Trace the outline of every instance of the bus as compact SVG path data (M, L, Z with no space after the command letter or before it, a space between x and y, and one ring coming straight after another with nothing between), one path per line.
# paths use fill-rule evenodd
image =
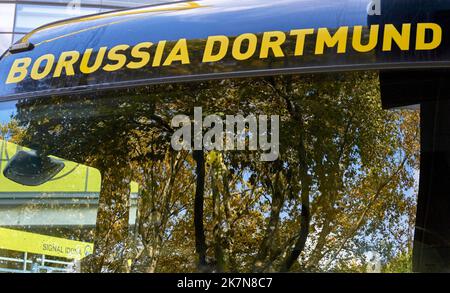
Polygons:
M0 146L0 269L11 272L290 272L450 272L450 168L448 76L450 65L450 1L392 0L237 1L203 0L155 4L68 19L39 27L16 42L0 58Z

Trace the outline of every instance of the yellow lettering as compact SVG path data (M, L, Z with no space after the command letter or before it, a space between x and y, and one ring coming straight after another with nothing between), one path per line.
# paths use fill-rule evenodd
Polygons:
M335 35L331 36L327 28L319 28L317 36L316 48L315 53L319 55L324 54L324 49L325 45L330 48L337 46L337 53L345 53L346 51L348 32L348 27L344 26L336 30Z
M111 71L115 71L120 69L125 65L127 61L127 57L122 53L119 53L119 51L124 51L128 49L130 45L118 45L109 50L107 58L111 61L115 61L117 63L113 64L106 64L103 68L103 70L111 72Z
M438 24L432 23L418 23L417 27L416 50L432 50L436 48L441 44L442 40L442 29ZM426 42L426 32L427 30L431 30L433 34L432 36L432 40L430 42Z
M286 38L286 34L280 31L273 31L271 32L265 32L263 35L261 46L260 57L261 59L268 58L269 51L270 49L273 53L275 57L284 57L284 54L281 45L285 42Z
M167 66L171 65L174 61L179 61L183 64L188 64L190 63L186 39L181 39L177 41L177 42L169 54L169 55L163 64L163 66Z
M378 41L378 39L379 25L371 25L370 27L369 38L368 43L364 45L362 43L363 27L361 26L355 26L353 31L352 44L353 48L355 51L363 53L368 52L374 50L377 45Z
M300 29L296 30L291 30L290 33L291 36L296 36L296 42L294 55L297 56L301 56L304 54L305 40L305 39L307 35L311 35L314 33L314 29Z
M149 48L154 44L150 42L142 42L133 47L131 51L131 55L133 58L140 59L140 61L132 61L127 64L127 68L133 69L137 69L141 68L145 66L149 63L150 59L150 53L142 50L143 49L147 49Z
M257 43L257 39L256 35L250 33L246 33L246 34L239 35L235 40L233 44L232 52L232 56L237 60L246 60L253 56L256 50ZM247 39L248 43L247 49L245 52L241 52L242 42Z
M7 78L6 84L14 83L17 83L23 80L26 76L28 72L27 68L30 66L32 59L27 57L26 58L22 58L14 60Z
M55 59L55 56L52 54L47 54L38 58L34 63L30 74L31 78L35 80L39 80L45 78L50 72L52 70ZM43 61L47 61L46 62L45 66L42 72L39 72L39 68L40 68Z
M212 36L208 37L206 44L202 62L215 62L219 61L224 58L227 52L229 44L229 40L228 37L224 36L220 35L222 36ZM219 44L219 51L215 54L213 54L213 52L214 46L217 41Z
M61 53L56 66L55 71L53 76L56 77L60 77L62 73L63 68L66 72L66 76L72 76L75 74L74 71L74 65L78 60L80 56L80 53L76 51L69 51Z
M382 51L392 51L392 41L394 41L400 49L404 51L409 50L411 28L411 24L403 24L401 33L397 30L393 24L386 24L384 30L383 44Z
M154 58L152 64L153 67L160 66L161 64L162 57L164 50L166 42L167 41L160 41L157 46Z
M87 49L84 53L81 62L80 67L80 71L85 74L89 74L94 72L98 70L100 67L103 61L107 48L108 47L101 47L97 53L93 66L89 66L89 61L91 56L93 52L92 48Z

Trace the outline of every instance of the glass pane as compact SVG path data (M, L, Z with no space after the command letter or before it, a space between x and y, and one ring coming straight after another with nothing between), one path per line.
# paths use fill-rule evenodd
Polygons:
M178 2L180 1L172 0L165 1L161 0L122 0L124 1L116 0L106 0L102 2L102 5L115 6L123 6L132 7L141 6L149 4L158 4L163 3Z
M13 43L15 43L19 41L24 35L25 37L25 34L14 34L13 37Z
M0 3L0 32L6 32L11 33L13 30L15 11L15 4L8 4Z
M173 2L178 2L174 0L170 1L158 0L52 0L51 3L57 3L61 5L65 5L69 4L74 5L79 5L83 6L87 5L94 6L94 5L99 6L103 6L126 7L131 7L140 6L148 4L153 4ZM50 2L47 0L31 0L33 1L25 0L18 0L18 2L25 1L28 3L33 2L37 3L42 2Z
M82 15L93 14L100 12L100 8L80 7L52 6L40 5L35 5L17 4L17 14L15 30L16 33L26 33L42 25L50 23L56 21L74 17Z
M8 208L9 218L2 225L13 223L33 233L75 239L95 244L93 254L82 260L82 272L184 272L203 271L264 272L283 271L320 272L411 271L411 251L418 184L419 114L417 110L384 110L381 106L379 79L377 72L346 73L255 78L151 86L78 95L24 100L8 104L13 118L1 111L4 149L11 149L2 166L9 164L17 147L35 149L39 155L63 162L66 166L50 182L34 187L19 186L3 177L10 187L0 199L21 208ZM45 221L50 218L66 228L61 232ZM40 229L34 230L33 221L42 214ZM94 231L94 208L97 197L99 201ZM54 205L52 212L42 206L45 201ZM20 180L39 180L23 175ZM62 190L47 189L47 183ZM58 179L70 183L57 185Z
M0 34L0 54L2 54L11 46L12 42L12 34L4 33L5 34Z
M0 214L0 272L75 272L80 270L79 262L93 252L93 239L97 216L98 196L101 184L101 176L97 169L64 159L45 155L20 145L24 131L13 117L17 115L16 108L16 102L5 102L0 105Z

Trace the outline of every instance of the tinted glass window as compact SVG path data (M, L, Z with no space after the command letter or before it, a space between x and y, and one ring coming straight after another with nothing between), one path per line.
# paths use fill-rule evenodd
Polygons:
M76 17L81 15L94 14L100 12L100 8L82 7L53 6L43 5L30 5L18 4L16 10L17 8L17 14L16 18L15 31L19 33L25 33L45 24L69 18Z
M363 272L367 271L410 272L418 179L419 115L417 110L382 110L378 74L374 72L348 73L269 77L151 86L90 94L22 100L0 104L2 159L0 202L2 213L0 227L95 244L92 253L80 260L81 271L183 272L206 271L248 272L296 271L311 272ZM29 150L25 157L12 164L18 149ZM31 170L19 172L23 162L37 162ZM46 181L36 186L27 186L27 174L34 174L33 182ZM13 249L4 248L11 253L20 253ZM58 162L65 166L58 172ZM74 258L59 256L69 262ZM12 171L4 172L7 165Z

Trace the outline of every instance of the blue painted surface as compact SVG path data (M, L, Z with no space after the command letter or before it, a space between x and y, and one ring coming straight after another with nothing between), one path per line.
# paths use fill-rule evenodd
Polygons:
M46 95L57 90L61 93L69 93L74 90L89 91L114 87L125 87L153 83L200 79L262 75L262 71L272 74L330 71L334 69L344 71L352 68L369 69L392 67L402 68L430 66L427 62L433 62L440 67L447 67L450 63L450 54L430 55L421 54L395 57L370 54L360 57L323 58L307 62L296 60L290 64L284 65L260 64L258 67L244 62L234 64L224 62L221 67L209 67L203 70L198 66L190 66L177 71L177 67L149 69L145 71L123 72L119 75L104 72L87 77L80 74L62 81L49 78L39 81L30 80L25 83L5 85L6 78L13 61L17 58L29 56L35 59L39 56L50 53L58 56L61 52L75 50L83 53L87 47L97 49L103 46L111 47L120 44L134 45L141 42L157 42L161 40L175 40L185 38L192 42L204 40L207 36L216 35L236 36L243 33L258 33L275 30L287 32L293 29L326 27L332 29L342 26L367 25L371 23L385 23L431 21L442 12L450 11L450 0L427 1L423 0L382 0L382 16L369 17L367 11L369 0L246 0L200 0L202 1L183 2L162 6L152 6L115 13L107 13L94 18L89 17L67 22L57 23L38 29L29 36L29 41L37 46L32 51L3 56L0 62L0 99Z

